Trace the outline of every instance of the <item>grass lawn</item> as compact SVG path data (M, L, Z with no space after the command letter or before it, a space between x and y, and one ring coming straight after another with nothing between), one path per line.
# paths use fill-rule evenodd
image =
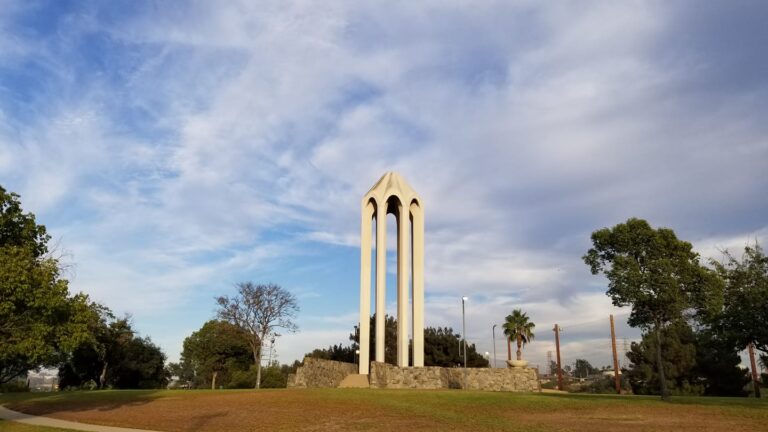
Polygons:
M275 390L115 391L71 392L44 394L0 394L0 404L22 412L88 423L169 431L279 431L302 430L311 431L356 430L397 432L437 430L487 431L663 431L730 432L768 430L768 401L743 398L711 398L675 397L671 403L663 403L656 397L553 394L519 394L455 390L433 391L348 389ZM43 432L49 429L11 429L2 430ZM0 428L7 428L9 422L2 422Z

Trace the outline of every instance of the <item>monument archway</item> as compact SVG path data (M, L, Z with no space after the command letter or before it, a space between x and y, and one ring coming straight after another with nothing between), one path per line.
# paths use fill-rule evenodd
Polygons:
M375 243L376 247L375 272L375 321L376 333L375 360L380 363L385 361L386 253L387 213L395 214L397 235L397 366L402 367L424 367L424 281L423 277L424 233L423 207L420 197L400 175L394 172L387 172L364 196L362 202L361 248L360 320L359 347L359 373L365 375L369 373L370 334L372 233L374 219L376 223ZM408 335L409 299L412 308L413 364L409 366L409 339Z

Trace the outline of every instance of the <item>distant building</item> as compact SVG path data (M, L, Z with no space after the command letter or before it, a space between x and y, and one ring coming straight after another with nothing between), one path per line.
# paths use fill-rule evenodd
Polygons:
M59 383L57 371L53 370L43 370L39 372L31 371L27 373L26 383L29 389L34 392L50 392L59 390Z

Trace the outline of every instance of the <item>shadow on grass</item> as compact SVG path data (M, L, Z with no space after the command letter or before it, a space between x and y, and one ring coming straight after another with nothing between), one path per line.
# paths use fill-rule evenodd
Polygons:
M167 391L159 390L96 390L92 391L70 391L50 393L26 393L0 396L0 403L10 409L32 415L47 415L59 412L99 411L110 411L128 407L140 406L161 398L164 392L167 396Z
M204 415L194 416L190 421L189 426L185 429L195 431L203 429L209 423L216 418L225 417L229 414L227 411L218 411L220 412L211 413Z

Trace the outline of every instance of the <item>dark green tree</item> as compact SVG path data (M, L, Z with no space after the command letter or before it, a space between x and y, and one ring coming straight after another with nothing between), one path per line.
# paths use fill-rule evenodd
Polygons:
M703 386L704 395L713 396L746 396L745 386L749 381L749 376L746 371L740 367L741 361L739 354L740 350L732 340L728 340L729 335L721 333L719 334L708 328L703 328L696 332L696 365L695 372Z
M397 322L395 318L385 314L385 363L397 365ZM375 314L370 317L370 334L369 357L372 361L375 360L376 332ZM353 333L350 334L349 339L352 343L352 352L359 350L359 326L355 326Z
M699 382L695 373L696 361L696 337L690 326L682 320L677 320L662 328L662 334L660 338L656 337L655 330L645 334L639 343L633 341L627 356L631 362L630 368L627 372L630 384L635 394L658 394L660 387L660 379L666 380L665 387L670 393L688 395L702 394L703 389ZM664 363L665 375L659 373L660 368L658 362L660 357ZM657 340L661 340L664 355L659 357Z
M194 375L201 378L202 382L210 384L211 389L215 389L217 384L225 383L228 378L229 373L235 370L248 370L252 360L252 352L247 342L247 337L240 328L225 321L212 320L205 323L198 331L194 332L184 340L181 356L181 364L190 363L194 371Z
M117 363L112 369L110 379L116 389L154 389L167 387L168 379L165 369L165 355L159 347L153 343L149 337L134 337L122 347L122 352Z
M587 378L588 376L596 374L600 372L600 370L594 367L585 359L576 359L573 369L575 377L580 378Z
M137 337L128 317L116 319L108 309L100 305L91 305L98 313L98 320L90 325L91 337L77 346L59 367L59 379L61 388L107 387L128 389L145 388L159 388L165 386L168 376L164 368L165 354L148 338Z
M424 331L424 362L425 366L432 366L453 367L463 364L462 350L461 346L463 339L449 327L427 327ZM385 362L396 366L397 342L397 321L394 317L387 315L385 319ZM334 360L342 358L349 359L359 347L358 342L358 326L355 326L353 333L349 337L353 344L348 349L340 346L332 348L325 353L326 357L337 352L337 358L325 357L319 357ZM474 344L467 344L467 367L485 367L489 365L488 360L478 353ZM369 350L371 359L375 359L375 313L371 318L371 340ZM354 356L351 360L339 360L350 362L354 361ZM412 340L408 350L412 350ZM412 351L408 354L412 361Z
M101 388L107 387L107 373L110 366L116 364L122 352L121 347L133 337L133 331L130 325L128 317L117 320L109 309L102 305L93 302L91 306L92 314L88 327L91 336L75 348L59 367L59 383L62 388L87 386L92 381L94 386Z
M352 346L343 346L340 344L330 346L326 349L316 349L304 356L309 357L343 362L352 363L357 362L356 353L356 348Z
M741 360L732 343L723 339L723 335L717 335L707 328L695 328L680 319L663 328L664 357L667 385L671 393L683 395L734 396L745 396L744 386L748 381L747 372L740 367ZM655 334L646 334L640 343L633 343L630 351L627 355L632 362L628 374L634 392L638 394L654 394L657 390L660 377L657 372Z
M463 364L462 347L463 339L449 327L438 328L426 327L424 333L425 344L424 361L425 366L455 367ZM475 344L467 343L467 367L488 367L490 361L477 352Z
M690 243L678 239L671 229L664 228L654 229L644 220L633 218L621 224L593 232L591 238L593 245L582 258L593 274L604 274L609 281L607 293L616 307L631 306L629 324L656 336L656 351L660 390L663 400L669 398L663 360L664 356L662 337L664 327L676 320L680 320L686 310L707 310L711 308L705 303L712 298L711 293L718 279L709 271L700 265L698 254L693 251Z

